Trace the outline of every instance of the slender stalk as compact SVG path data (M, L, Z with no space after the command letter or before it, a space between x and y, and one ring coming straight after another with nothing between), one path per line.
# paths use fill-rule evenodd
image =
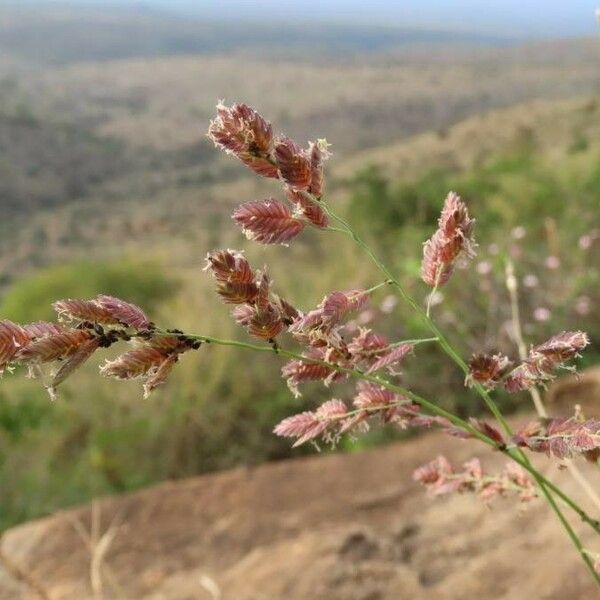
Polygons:
M426 314L427 318L430 318L430 312L434 298L438 289L440 278L441 278L442 270L441 268L438 268L438 272L437 272L435 280L435 284L433 288L429 294L427 298L426 307Z
M429 338L420 338L401 340L390 344L389 347L395 347L407 344L417 345L422 343L437 342L439 338L435 337Z
M387 280L382 282L381 282L363 291L367 294L369 294L387 285L391 285L391 282Z

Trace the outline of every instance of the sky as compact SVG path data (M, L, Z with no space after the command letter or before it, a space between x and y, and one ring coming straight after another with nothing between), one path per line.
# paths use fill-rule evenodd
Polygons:
M600 0L299 0L40 0L47 4L56 3L101 6L119 5L131 8L153 8L183 15L208 18L267 20L284 21L288 20L395 25L457 30L520 36L547 37L589 35L599 31L594 11L600 7Z

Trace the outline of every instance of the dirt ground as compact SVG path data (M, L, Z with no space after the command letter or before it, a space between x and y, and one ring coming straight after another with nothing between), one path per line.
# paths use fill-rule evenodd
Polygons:
M497 599L566 600L597 597L592 581L554 516L541 500L534 501L525 512L519 512L516 500L503 498L488 509L476 498L466 495L430 500L410 478L414 468L441 453L458 462L475 455L491 470L502 466L503 458L471 441L457 441L436 432L407 442L357 454L327 454L167 483L134 494L99 500L88 506L57 514L7 531L0 542L5 565L0 567L0 600L39 598L30 586L39 585L50 600L84 600L90 598L144 600L341 600ZM570 475L542 456L536 461L547 475L575 497L593 514ZM600 552L600 543L582 524L573 521L586 547ZM591 465L579 464L595 486L598 478ZM589 399L600 400L599 385L585 390ZM576 385L571 382L569 397L579 402ZM18 579L23 573L31 579L29 586Z

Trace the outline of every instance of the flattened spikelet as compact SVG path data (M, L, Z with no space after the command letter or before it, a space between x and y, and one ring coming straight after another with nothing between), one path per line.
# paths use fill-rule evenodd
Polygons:
M100 295L94 300L98 305L107 312L117 321L125 325L141 331L152 328L152 324L141 308L134 304L125 301L118 298L106 295Z
M217 281L229 283L250 283L254 281L255 277L250 265L241 252L233 250L219 250L208 254L206 260L206 265L205 269L210 271Z
M237 157L247 166L259 175L274 178L278 178L278 170L272 157L273 143L272 126L257 111L245 104L235 104L228 108L220 102L217 106L217 118L211 121L208 132L208 137L220 148L229 154Z
M282 137L275 143L275 158L279 171L280 178L294 190L303 191L307 191L311 185L312 177L312 171L311 160L306 151L302 149L292 140L286 137Z
M460 254L473 257L475 244L473 237L474 220L470 219L466 206L457 194L450 192L447 196L438 223L438 229L430 239L424 245L421 273L423 281L430 286L442 286L446 284L452 274L453 264Z
M173 354L169 356L154 369L149 372L143 386L144 394L144 398L148 398L152 391L161 385L163 385L167 379L178 359L178 354Z
M100 371L102 375L119 379L133 379L144 376L152 369L157 367L169 356L155 348L145 346L129 350L112 361L108 361L101 367Z
M248 331L251 335L260 339L268 340L272 340L283 331L284 326L279 313L273 306L269 306L266 310L255 310L255 312L249 321L247 327Z
M34 339L50 335L62 333L64 331L64 327L55 323L42 321L25 324L23 327L31 339Z
M75 353L84 343L91 339L92 333L87 330L73 329L68 329L58 333L54 333L41 337L35 339L27 344L18 351L15 358L20 362L28 363L31 362L40 362L38 363L50 362L68 357Z
M402 344L393 348L373 363L368 370L369 374L384 368L391 368L399 363L413 350L413 346L410 344Z
M253 201L243 204L236 209L233 214L233 219L242 229L248 239L265 244L285 244L302 232L305 226L304 222L293 216L287 205L270 198L265 200Z
M119 320L114 317L111 312L101 306L97 302L90 300L65 299L54 302L52 306L57 313L60 319L67 321L83 321L94 322L102 324L119 324Z
M253 282L246 283L242 282L218 282L216 290L218 294L226 304L242 304L252 302L255 300L258 294L258 286Z
M20 348L30 340L30 337L24 328L8 320L2 320L0 323L0 373L2 373L4 367L10 363Z
M48 387L48 392L53 400L56 396L56 387L64 381L76 370L91 357L100 344L100 338L96 337L88 340L79 346L79 348L65 361L56 373Z

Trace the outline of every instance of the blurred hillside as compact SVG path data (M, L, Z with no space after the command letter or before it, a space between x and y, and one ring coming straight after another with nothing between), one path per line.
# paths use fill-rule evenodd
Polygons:
M327 136L338 158L426 131L443 132L448 126L472 115L535 98L547 99L597 93L600 89L600 47L594 39L550 41L533 44L497 43L492 39L446 39L443 33L351 28L346 31L267 25L275 30L270 37L257 25L242 35L241 26L179 19L150 11L112 12L105 10L0 8L0 211L11 216L68 203L84 204L98 199L112 208L133 200L154 207L165 194L174 191L210 195L215 183L247 178L245 172L214 152L203 135L217 99L243 100L258 107L286 133L301 140ZM181 38L181 48L165 40ZM264 44L258 52L249 40ZM285 38L288 50L282 51L280 38Z

